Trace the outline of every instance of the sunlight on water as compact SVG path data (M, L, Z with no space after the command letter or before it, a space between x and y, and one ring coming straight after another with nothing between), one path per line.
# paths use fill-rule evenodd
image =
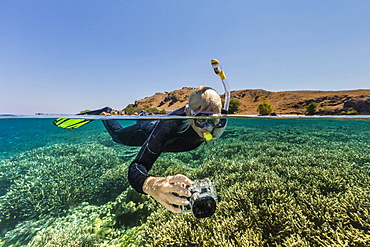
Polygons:
M53 118L71 116L17 116L1 115L0 127L0 245L5 246L141 246L267 246L370 246L370 125L369 116L355 116L351 119L321 118L250 118L230 119L226 131L214 145L203 145L189 152L177 153L163 153L154 165L150 173L157 176L166 176L181 173L192 179L210 178L217 183L217 191L220 198L215 214L209 218L197 219L192 214L178 215L169 212L148 196L139 194L129 186L126 175L128 167L138 153L139 148L120 145L113 142L99 119L72 131L53 126ZM135 117L120 121L121 125L128 126L135 123Z

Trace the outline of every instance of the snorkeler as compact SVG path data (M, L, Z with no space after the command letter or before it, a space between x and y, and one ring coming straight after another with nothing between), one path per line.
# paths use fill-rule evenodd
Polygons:
M192 181L186 176L179 174L173 176L161 177L157 177L153 176L148 173L159 156L163 152L183 152L192 150L204 143L210 144L219 138L222 134L226 126L227 120L218 118L200 119L195 119L140 120L135 125L124 128L115 120L103 120L104 125L114 141L118 143L130 146L141 146L139 153L129 167L128 175L128 179L132 187L140 193L148 194L172 212L178 213L182 210L172 205L187 205L189 200L173 195L173 193L186 197L191 196L189 191L178 184L184 184L191 185ZM220 114L222 109L221 99L218 93L210 87L200 86L193 91L189 97L189 101L187 105L168 114L178 116L211 116L214 114ZM106 115L110 113L111 109L108 107L90 113L98 113Z
M115 120L103 120L104 125L114 141L121 144L131 146L141 146L139 153L129 167L128 175L128 179L132 187L140 193L148 194L172 212L176 213L180 213L181 209L173 205L186 205L190 202L183 197L191 197L191 192L180 184L191 185L192 181L186 176L179 174L173 176L161 177L156 177L148 173L159 156L163 152L183 152L192 150L198 147L203 143L211 144L219 138L223 133L226 127L227 119L213 118L195 118L193 119L140 120L135 125L124 128ZM213 59L211 61L215 73L220 76L222 82L225 90L225 100L223 109L219 94L213 88L202 86L198 87L190 94L188 104L168 114L171 116L194 116L199 117L203 116L208 117L214 115L227 114L230 101L230 92L226 77L217 60ZM93 120L81 119L71 119L59 118L54 121L54 125L67 129L72 129L84 125ZM86 112L78 115L109 115L112 109L107 107L98 110Z

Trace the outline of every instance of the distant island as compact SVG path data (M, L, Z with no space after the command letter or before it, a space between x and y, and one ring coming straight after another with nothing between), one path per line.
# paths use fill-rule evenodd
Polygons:
M246 89L244 90L231 91L231 100L238 105L234 113L246 115L255 115L259 114L257 108L264 103L272 106L272 114L304 114L327 115L370 114L370 90L366 89L338 91L290 91L272 92L261 89ZM183 87L182 89L161 93L158 92L151 96L136 101L125 108L117 112L117 114L136 114L143 110L159 114L171 111L186 105L189 95L194 88L188 87Z

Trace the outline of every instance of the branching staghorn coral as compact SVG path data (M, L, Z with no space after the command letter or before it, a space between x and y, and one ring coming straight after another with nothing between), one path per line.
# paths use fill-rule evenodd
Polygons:
M13 244L17 246L30 246L34 247L53 246L126 246L137 246L140 242L141 225L149 214L158 208L148 196L141 195L128 188L114 200L99 206L91 205L85 201L78 206L73 207L62 217L43 216L38 220L28 220L18 224L15 229L8 232L3 239L4 243L9 246Z
M232 121L224 137L212 146L203 146L188 153L163 154L157 161L150 173L160 176L172 175L180 172L194 180L208 177L217 182L217 189L221 199L213 216L208 218L198 219L191 215L174 215L147 196L138 194L131 189L127 189L115 200L104 202L117 194L116 187L111 181L127 185L125 178L128 164L135 151L130 152L121 165L118 159L116 164L100 173L99 179L105 181L98 191L113 186L113 190L104 194L108 197L95 206L86 203L71 208L65 213L66 217L42 215L39 223L35 220L23 221L2 240L6 245L13 236L13 244L19 236L23 236L23 242L33 246L84 246L88 245L113 246L370 246L370 155L370 125L366 122L357 121L299 120L289 120L275 121L271 124L270 120ZM114 160L117 152L104 149L108 160ZM90 196L94 201L98 201L93 192ZM19 175L14 168L15 179Z
M41 215L65 213L70 206L83 201L106 201L113 198L102 198L103 196L108 197L110 189L115 188L121 190L114 195L116 196L128 186L126 177L126 173L124 169L119 170L121 163L120 158L116 156L108 149L100 145L88 144L83 146L79 145L64 145L59 144L48 147L36 149L10 159L1 161L2 178L5 178L7 184L6 193L0 197L0 215L1 225L10 221L14 222L27 219L33 219ZM116 174L118 169L122 174ZM114 176L109 175L112 172Z

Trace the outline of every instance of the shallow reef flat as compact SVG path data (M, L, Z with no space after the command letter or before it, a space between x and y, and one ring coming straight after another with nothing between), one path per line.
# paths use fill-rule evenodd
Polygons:
M1 234L0 245L7 246L370 246L370 122L357 120L301 119L248 119L230 121L222 139L210 146L204 145L193 151L184 153L165 153L159 158L151 171L155 175L162 176L181 173L193 179L210 178L217 183L217 190L220 197L216 212L211 218L197 219L192 214L178 215L170 213L149 197L135 192L129 187L126 176L127 168L139 149L115 145L99 126L85 127L85 131L75 132L75 137L15 154L0 161L0 224Z

